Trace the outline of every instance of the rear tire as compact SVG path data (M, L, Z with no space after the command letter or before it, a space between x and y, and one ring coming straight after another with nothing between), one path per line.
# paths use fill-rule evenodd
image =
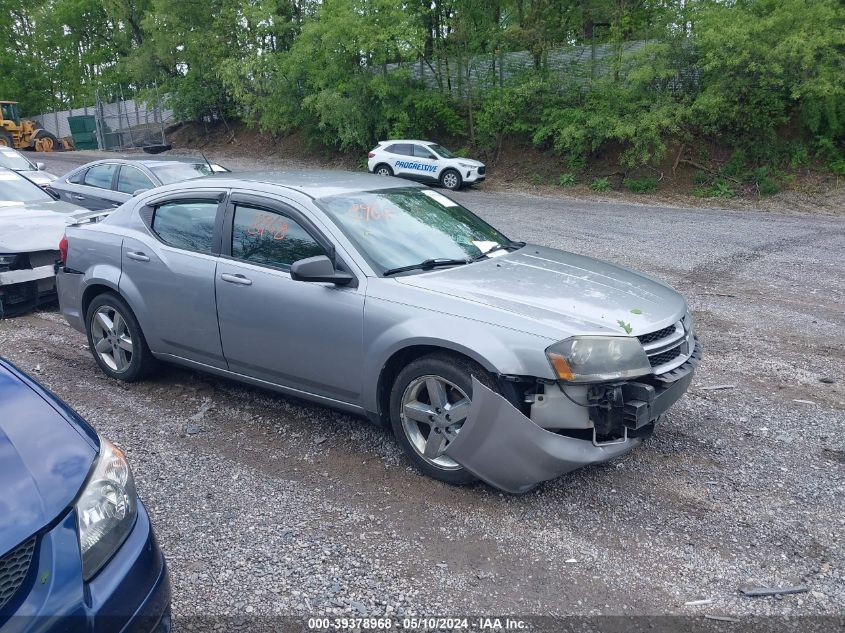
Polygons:
M463 183L461 175L455 169L447 169L441 174L440 181L442 186L448 190L455 191L461 189Z
M108 292L97 296L91 301L86 312L86 329L89 347L95 360L104 373L113 378L127 382L134 382L149 374L156 362L150 351L136 318L124 300L115 293Z
M450 484L463 485L477 481L475 476L445 455L444 451L465 421L472 395L472 376L476 377L481 383L498 393L498 389L492 376L478 364L456 354L441 352L422 357L412 362L399 372L391 389L389 410L391 426L397 440L411 462L423 474ZM432 397L429 385L439 394ZM436 406L444 401L446 406Z
M384 176L393 176L394 174L392 169L388 164L381 163L376 166L373 171L374 174Z

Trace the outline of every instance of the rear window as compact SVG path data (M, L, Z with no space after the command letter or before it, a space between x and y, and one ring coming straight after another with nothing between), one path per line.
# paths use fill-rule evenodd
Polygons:
M151 228L163 242L174 247L203 253L210 253L214 250L213 245L214 231L218 207L217 201L199 200L181 200L161 205L156 208L153 216Z

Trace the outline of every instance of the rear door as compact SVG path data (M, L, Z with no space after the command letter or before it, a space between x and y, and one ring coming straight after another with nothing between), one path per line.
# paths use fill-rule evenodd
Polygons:
M193 190L156 199L139 211L144 227L127 234L122 245L120 290L129 300L138 318L150 348L157 353L166 354L225 369L217 322L214 281L218 260L225 192L220 190Z
M413 148L412 144L398 143L392 146L391 155L391 164L395 175L406 177L412 173L411 164L414 160L413 155Z
M222 253L215 280L219 326L225 357L232 371L280 385L347 403L360 403L364 291L363 285L336 286L332 284L295 281L289 275L290 264L300 259L331 253L334 249L331 243L299 209L279 200L245 194L232 194L227 211ZM347 265L336 259L337 267L352 272Z
M91 210L100 210L109 209L117 206L112 189L119 166L117 163L100 163L89 168L71 183L67 185L67 189L61 192L61 196L67 201Z

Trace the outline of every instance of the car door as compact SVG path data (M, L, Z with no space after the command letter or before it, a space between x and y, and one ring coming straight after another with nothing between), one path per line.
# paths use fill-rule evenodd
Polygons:
M103 210L118 206L113 199L112 187L119 165L115 163L98 163L89 168L71 183L67 188L61 192L61 196L67 201L91 210Z
M422 180L437 180L439 176L439 168L436 156L422 145L415 144L412 146L414 157L414 161L415 165L414 169L416 176Z
M218 190L193 190L154 199L139 210L142 227L125 235L122 246L120 289L134 310L150 347L154 352L186 359L219 368L226 368L218 331L215 295L215 280L222 227L225 192Z
M391 163L395 176L407 177L412 174L411 164L414 160L413 155L413 149L411 144L397 143L392 146L391 154L393 154Z
M120 166L116 181L115 190L115 194L122 197L121 203L134 196L136 191L152 189L156 186L149 177L140 169L136 167L124 164Z
M282 201L243 193L232 195L227 210L222 253L215 280L219 328L225 357L232 371L297 390L351 404L360 403L361 382L364 288L357 283L346 286L292 280L288 271L292 263L303 258L332 253L334 248L302 211ZM336 259L337 267L352 272L348 266Z

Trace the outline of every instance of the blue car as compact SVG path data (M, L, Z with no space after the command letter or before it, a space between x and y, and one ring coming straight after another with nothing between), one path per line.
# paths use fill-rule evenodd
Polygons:
M141 633L165 633L170 630L170 586L166 565L153 533L146 510L136 494L133 478L123 453L97 433L67 405L9 363L0 358L0 629L1 633L130 631Z

